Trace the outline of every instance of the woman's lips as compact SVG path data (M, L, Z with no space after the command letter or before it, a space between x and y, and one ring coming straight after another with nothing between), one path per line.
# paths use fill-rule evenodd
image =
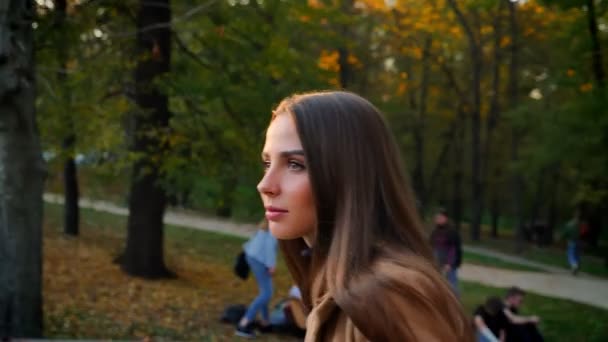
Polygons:
M287 210L273 207L266 207L265 217L269 220L272 221L277 221L279 220L289 212Z

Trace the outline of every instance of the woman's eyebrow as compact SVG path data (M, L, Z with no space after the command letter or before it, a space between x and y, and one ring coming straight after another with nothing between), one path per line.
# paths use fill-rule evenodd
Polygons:
M286 156L297 155L305 156L305 154L303 150L286 150L288 151L283 151L279 154L284 157Z
M294 155L306 156L303 150L299 149L296 150L290 150L282 151L278 154L282 157L286 157ZM265 152L262 152L261 155L262 159L266 159L269 158L269 153Z

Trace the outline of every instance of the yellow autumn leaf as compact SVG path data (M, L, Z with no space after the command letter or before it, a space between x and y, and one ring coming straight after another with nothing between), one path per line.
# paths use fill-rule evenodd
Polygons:
M570 68L570 69L567 70L566 73L568 77L572 77L575 76L576 73L575 70Z
M335 72L339 71L339 62L338 64L339 55L338 51L326 51L322 51L317 64L320 69Z
M592 90L593 88L593 84L589 82L588 82L580 85L579 89L583 92L588 92Z

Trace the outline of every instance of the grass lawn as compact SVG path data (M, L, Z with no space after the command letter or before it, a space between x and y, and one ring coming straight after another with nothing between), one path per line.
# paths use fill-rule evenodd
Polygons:
M555 247L539 247L528 244L524 250L520 253L515 253L512 240L485 238L483 241L474 243L466 242L472 246L476 246L483 247L516 256L524 258L528 260L566 269L568 268L566 253L564 249ZM604 265L604 261L597 257L583 254L581 257L581 272L604 278L608 278L608 269Z
M539 247L533 244L526 243L522 253L516 253L514 241L511 231L505 230L499 231L500 237L496 239L491 237L489 227L484 226L482 232L481 241L471 241L467 225L463 225L461 234L464 243L473 246L482 247L508 254L524 258L528 260L566 269L568 269L568 265L564 243L563 241L557 241L553 246L547 247ZM608 278L608 269L604 264L604 260L597 256L593 256L585 253L585 249L583 249L583 254L581 257L581 272L604 278ZM600 247L608 252L608 241L600 240Z
M546 341L592 342L608 341L608 311L577 303L572 301L556 299L535 294L527 293L521 313L525 315L537 315L541 318L540 329ZM479 304L484 302L488 296L504 294L505 290L490 287L468 282L461 282L461 289L463 294L462 300L466 310L472 313Z
M542 270L534 267L510 262L501 260L501 259L490 256L483 255L468 251L463 251L463 261L468 263L499 268L509 269L514 270L529 271L536 272L545 272Z
M45 205L44 250L44 297L45 337L56 339L141 339L152 337L168 340L227 341L235 340L232 327L218 322L223 308L229 304L249 302L257 291L254 280L241 281L232 274L232 263L244 240L236 237L169 226L166 230L165 257L168 267L179 276L175 280L147 281L126 276L112 260L124 249L126 218L87 210L82 211L81 236L69 239L61 234L61 206ZM548 341L608 341L608 311L577 303L530 294L526 299L526 310L542 316L541 328ZM466 310L470 312L489 295L502 294L504 290L471 283L462 283L463 300ZM285 296L292 282L283 263L279 262L275 283L275 299ZM257 340L264 341L290 341L285 336L267 335Z

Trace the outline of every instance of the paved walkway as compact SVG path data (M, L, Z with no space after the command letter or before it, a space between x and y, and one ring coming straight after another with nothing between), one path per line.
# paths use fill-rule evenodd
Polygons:
M508 287L516 285L528 291L544 295L572 300L602 308L608 309L608 281L600 278L573 276L563 269L534 262L513 256L478 247L465 246L465 249L475 253L491 256L507 261L535 267L548 271L546 273L519 271L502 269L464 263L459 271L459 275L462 279L496 287ZM201 230L212 231L244 237L250 237L256 229L256 225L232 222L232 221L206 217L191 213L169 210L165 214L164 222L168 224ZM128 209L108 202L85 199L80 199L80 207L124 216L128 215ZM45 202L63 204L63 197L53 194L44 194Z
M537 262L531 261L522 257L520 257L503 253L486 248L482 247L465 245L463 248L466 251L474 253L491 257L497 258L501 260L521 265L528 266L550 273L563 274L570 274L570 270ZM578 274L587 277L594 277L587 274L580 273Z

